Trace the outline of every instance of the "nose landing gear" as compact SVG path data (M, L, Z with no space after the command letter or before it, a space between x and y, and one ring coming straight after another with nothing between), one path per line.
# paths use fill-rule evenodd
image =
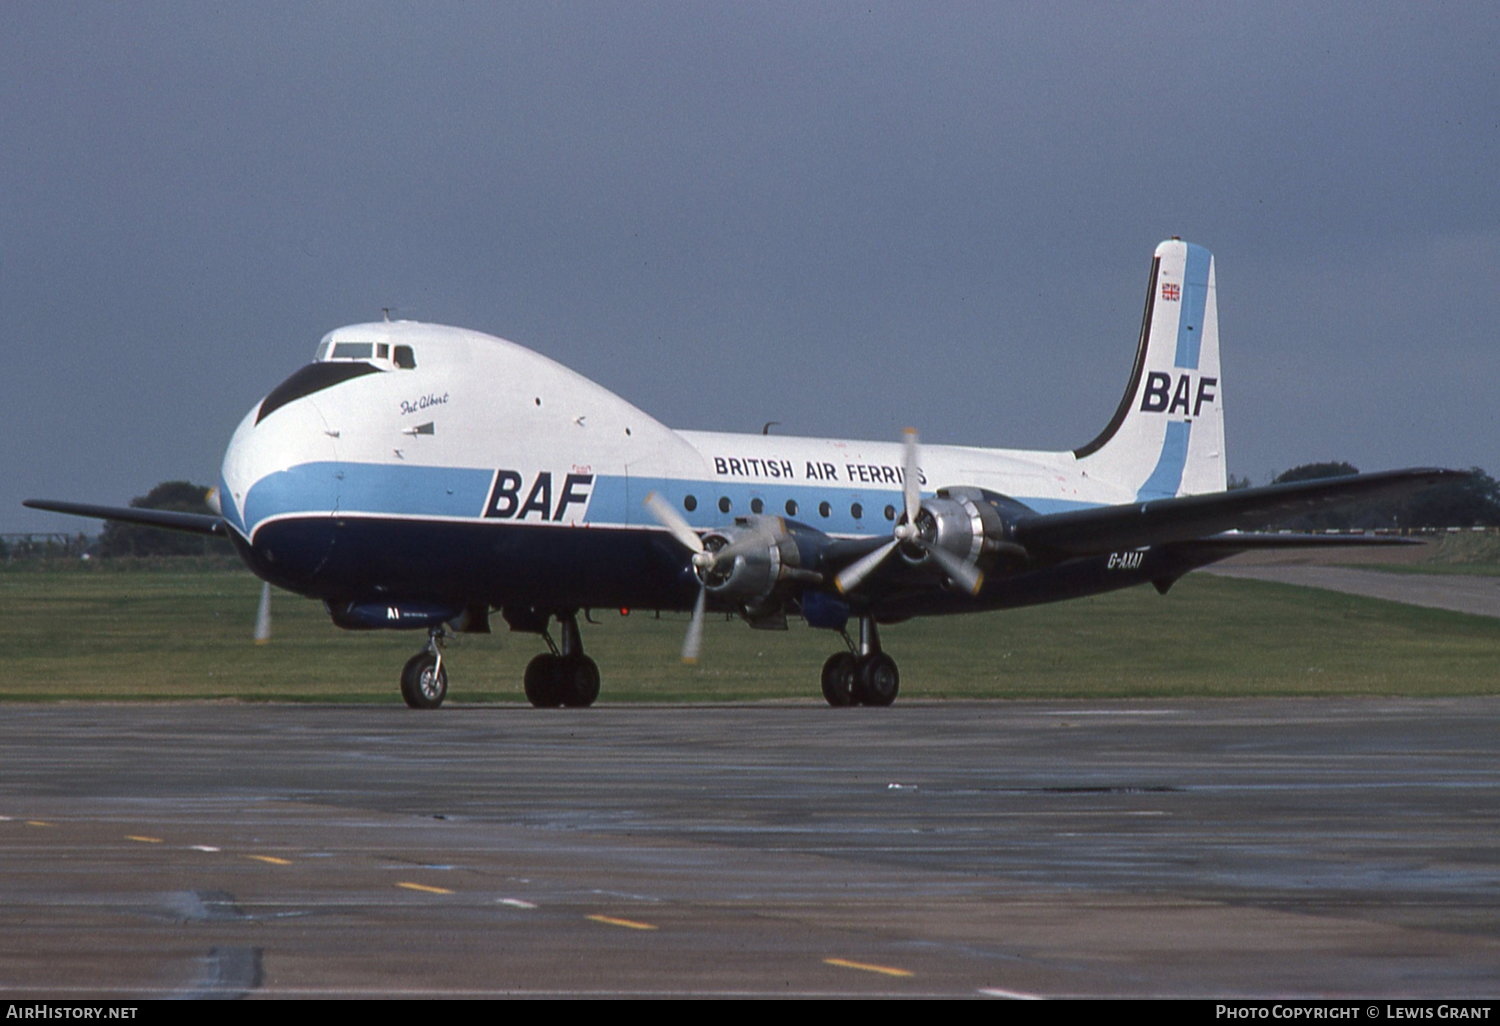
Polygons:
M401 693L407 707L417 709L435 709L441 706L446 696L448 681L441 650L447 636L443 627L439 625L429 628L429 639L427 647L407 661L401 675Z

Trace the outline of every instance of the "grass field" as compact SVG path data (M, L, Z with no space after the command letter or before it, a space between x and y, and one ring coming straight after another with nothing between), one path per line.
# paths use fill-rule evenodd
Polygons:
M1400 573L1451 574L1473 576L1500 576L1500 535L1489 531L1482 532L1465 531L1445 534L1426 546L1417 560L1398 563L1381 563L1374 559L1368 568Z
M1280 585L1191 575L1164 598L1148 588L1014 612L915 621L882 629L883 642L900 663L904 699L1295 695L1454 695L1494 693L1500 686L1500 621ZM396 703L399 668L426 640L422 632L344 632L332 626L318 603L279 592L273 598L274 637L266 646L250 641L260 583L241 570L120 572L0 572L0 650L10 671L0 685L0 701L206 699ZM818 699L817 677L822 661L841 644L835 635L796 624L787 632L761 632L714 616L707 626L704 659L694 668L678 661L685 615L598 611L583 633L605 679L601 702ZM452 701L523 701L520 684L524 664L543 647L536 636L506 633L498 615L495 635L461 637L448 647Z

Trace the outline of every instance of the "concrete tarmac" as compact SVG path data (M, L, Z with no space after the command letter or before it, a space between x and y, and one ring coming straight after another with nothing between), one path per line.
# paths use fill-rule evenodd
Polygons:
M0 726L0 993L13 998L587 996L889 996L1496 997L1500 987L1500 699L901 703L890 709L831 709L818 704L565 710L457 706L426 714L393 707L190 705L7 705Z
M1213 567L1205 572L1222 576L1270 581L1343 592L1415 605L1500 618L1500 576L1400 573L1326 565L1256 565L1227 563Z

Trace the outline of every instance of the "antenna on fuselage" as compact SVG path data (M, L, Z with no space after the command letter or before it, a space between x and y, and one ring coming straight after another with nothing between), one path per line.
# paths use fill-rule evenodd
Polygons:
M382 307L383 322L389 323L391 319L390 316L390 307Z
M779 426L780 422L776 421L768 421L763 426L762 431L762 435L768 435L772 426Z

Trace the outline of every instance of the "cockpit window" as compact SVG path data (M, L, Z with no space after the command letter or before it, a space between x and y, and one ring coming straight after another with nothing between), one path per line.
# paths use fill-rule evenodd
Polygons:
M377 372L377 368L370 363L356 362L335 363L314 362L299 369L263 399L256 417L257 425L278 408L298 399L357 377Z
M396 345L386 342L337 341L325 338L316 351L315 362L322 363L352 361L371 362L377 370L413 369L417 366L413 348L409 345Z

